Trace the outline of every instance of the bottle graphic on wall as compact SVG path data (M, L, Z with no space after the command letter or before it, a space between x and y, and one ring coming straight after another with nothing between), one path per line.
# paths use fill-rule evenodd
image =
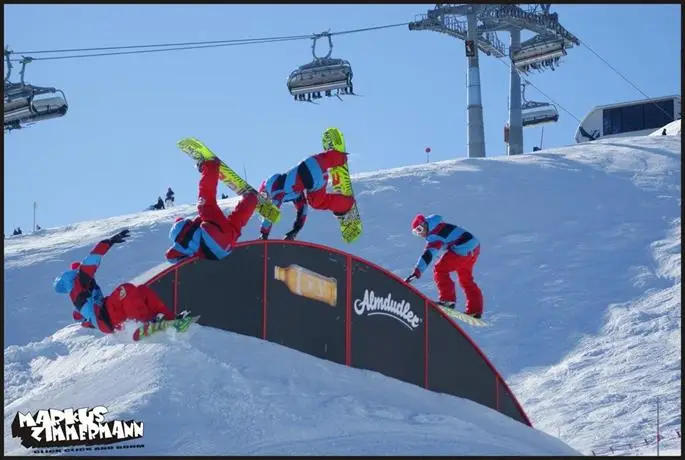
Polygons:
M326 277L317 273L295 264L292 264L287 267L274 266L274 277L275 279L284 283L292 293L301 296L326 303L332 306L336 306L337 302L337 279L330 277Z

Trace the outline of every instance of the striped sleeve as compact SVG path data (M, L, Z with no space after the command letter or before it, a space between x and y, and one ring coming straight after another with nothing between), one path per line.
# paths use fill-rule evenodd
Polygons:
M301 193L298 197L294 202L297 212L296 220L293 225L293 229L297 231L301 230L304 225L306 221L308 210L308 206L306 198L304 193Z
M443 247L445 242L439 237L435 235L429 235L426 239L426 243L424 251L417 263L415 268L422 274L430 264L434 258Z
M94 278L95 273L99 267L103 255L107 253L111 246L110 240L104 240L99 242L87 256L83 259L79 268L79 280L83 274L87 275L90 278Z

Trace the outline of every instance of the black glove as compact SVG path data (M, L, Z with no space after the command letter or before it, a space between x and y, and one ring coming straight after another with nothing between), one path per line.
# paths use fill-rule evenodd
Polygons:
M125 239L128 238L129 234L129 230L125 229L110 238L109 239L109 243L112 245L125 242Z
M286 233L284 240L294 240L296 237L299 231L300 230L293 229Z
M263 240L268 240L269 235L267 234L269 233L261 233L260 239Z

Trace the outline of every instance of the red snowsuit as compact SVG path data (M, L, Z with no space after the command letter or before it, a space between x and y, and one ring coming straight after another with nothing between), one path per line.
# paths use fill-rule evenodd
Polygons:
M354 203L354 198L337 193L333 194L327 193L325 184L328 180L328 170L335 167L343 166L347 161L347 156L343 153L332 150L315 155L311 158L318 163L323 175L324 186L318 189L308 188L306 192L307 200L310 206L315 209L324 210L329 210L337 214L343 214L349 211L352 207ZM308 166L308 162L306 159L303 163ZM337 180L334 176L334 181Z
M456 292L455 285L450 276L450 272L456 272L459 284L464 291L466 298L465 312L468 314L482 314L483 310L483 296L479 287L476 283L473 277L473 268L480 254L480 246L478 246L466 255L459 255L451 251L446 251L440 258L434 267L434 280L438 289L440 300L451 301L456 301Z
M174 245L166 251L166 258L171 262L176 262L192 256L213 260L221 260L230 254L232 247L240 237L242 229L246 225L253 213L258 203L257 197L254 193L245 195L227 218L219 207L216 200L217 188L219 177L219 161L204 161L201 167L201 177L199 183L198 216L193 219L178 219L171 230L169 236Z
M105 307L109 314L112 323L116 325L123 323L126 319L131 319L143 322L153 320L159 313L163 314L165 319L174 319L174 315L152 289L145 285L141 285L137 286L131 283L125 283L116 287L110 295L105 298Z
M104 297L100 288L94 278L102 258L113 244L107 239L99 242L86 258L80 263L76 262L72 264L72 268L55 281L54 287L57 292L68 294L75 308L72 315L74 319L81 322L84 327L96 328L105 333L111 333L120 328L123 322L130 319L145 322L154 320L158 313L164 314L165 319L173 319L174 316L152 289L144 285L138 286L128 283L121 284L115 288L110 296Z

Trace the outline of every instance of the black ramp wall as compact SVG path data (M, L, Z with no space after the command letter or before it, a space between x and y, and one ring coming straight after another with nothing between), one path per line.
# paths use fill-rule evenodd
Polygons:
M179 266L177 278L177 291L178 311L189 310L194 314L201 314L200 324L251 336L262 337L264 300L263 277L263 261L264 245L243 246L232 252L230 256L221 261L195 260Z
M191 259L169 268L146 283L176 312L186 309L202 316L199 324L268 340L320 358L362 369L372 370L431 390L469 399L498 411L527 425L531 423L515 397L494 367L466 333L421 293L388 271L370 262L334 249L305 242L277 241L250 241L237 245L229 256L221 261Z
M421 386L425 385L424 358L425 326L425 306L422 298L399 282L361 261L355 260L352 267L351 363L353 367L375 370L387 375Z
M439 314L437 310L431 308L428 312L428 370L427 374L428 388L434 391L458 395L497 410L497 383L489 366L480 354L463 335L455 333L454 327Z
M313 247L277 243L268 245L267 250L266 287L267 293L266 339L312 355L345 365L345 337L346 329L345 318L347 299L346 279L347 265L345 256Z

